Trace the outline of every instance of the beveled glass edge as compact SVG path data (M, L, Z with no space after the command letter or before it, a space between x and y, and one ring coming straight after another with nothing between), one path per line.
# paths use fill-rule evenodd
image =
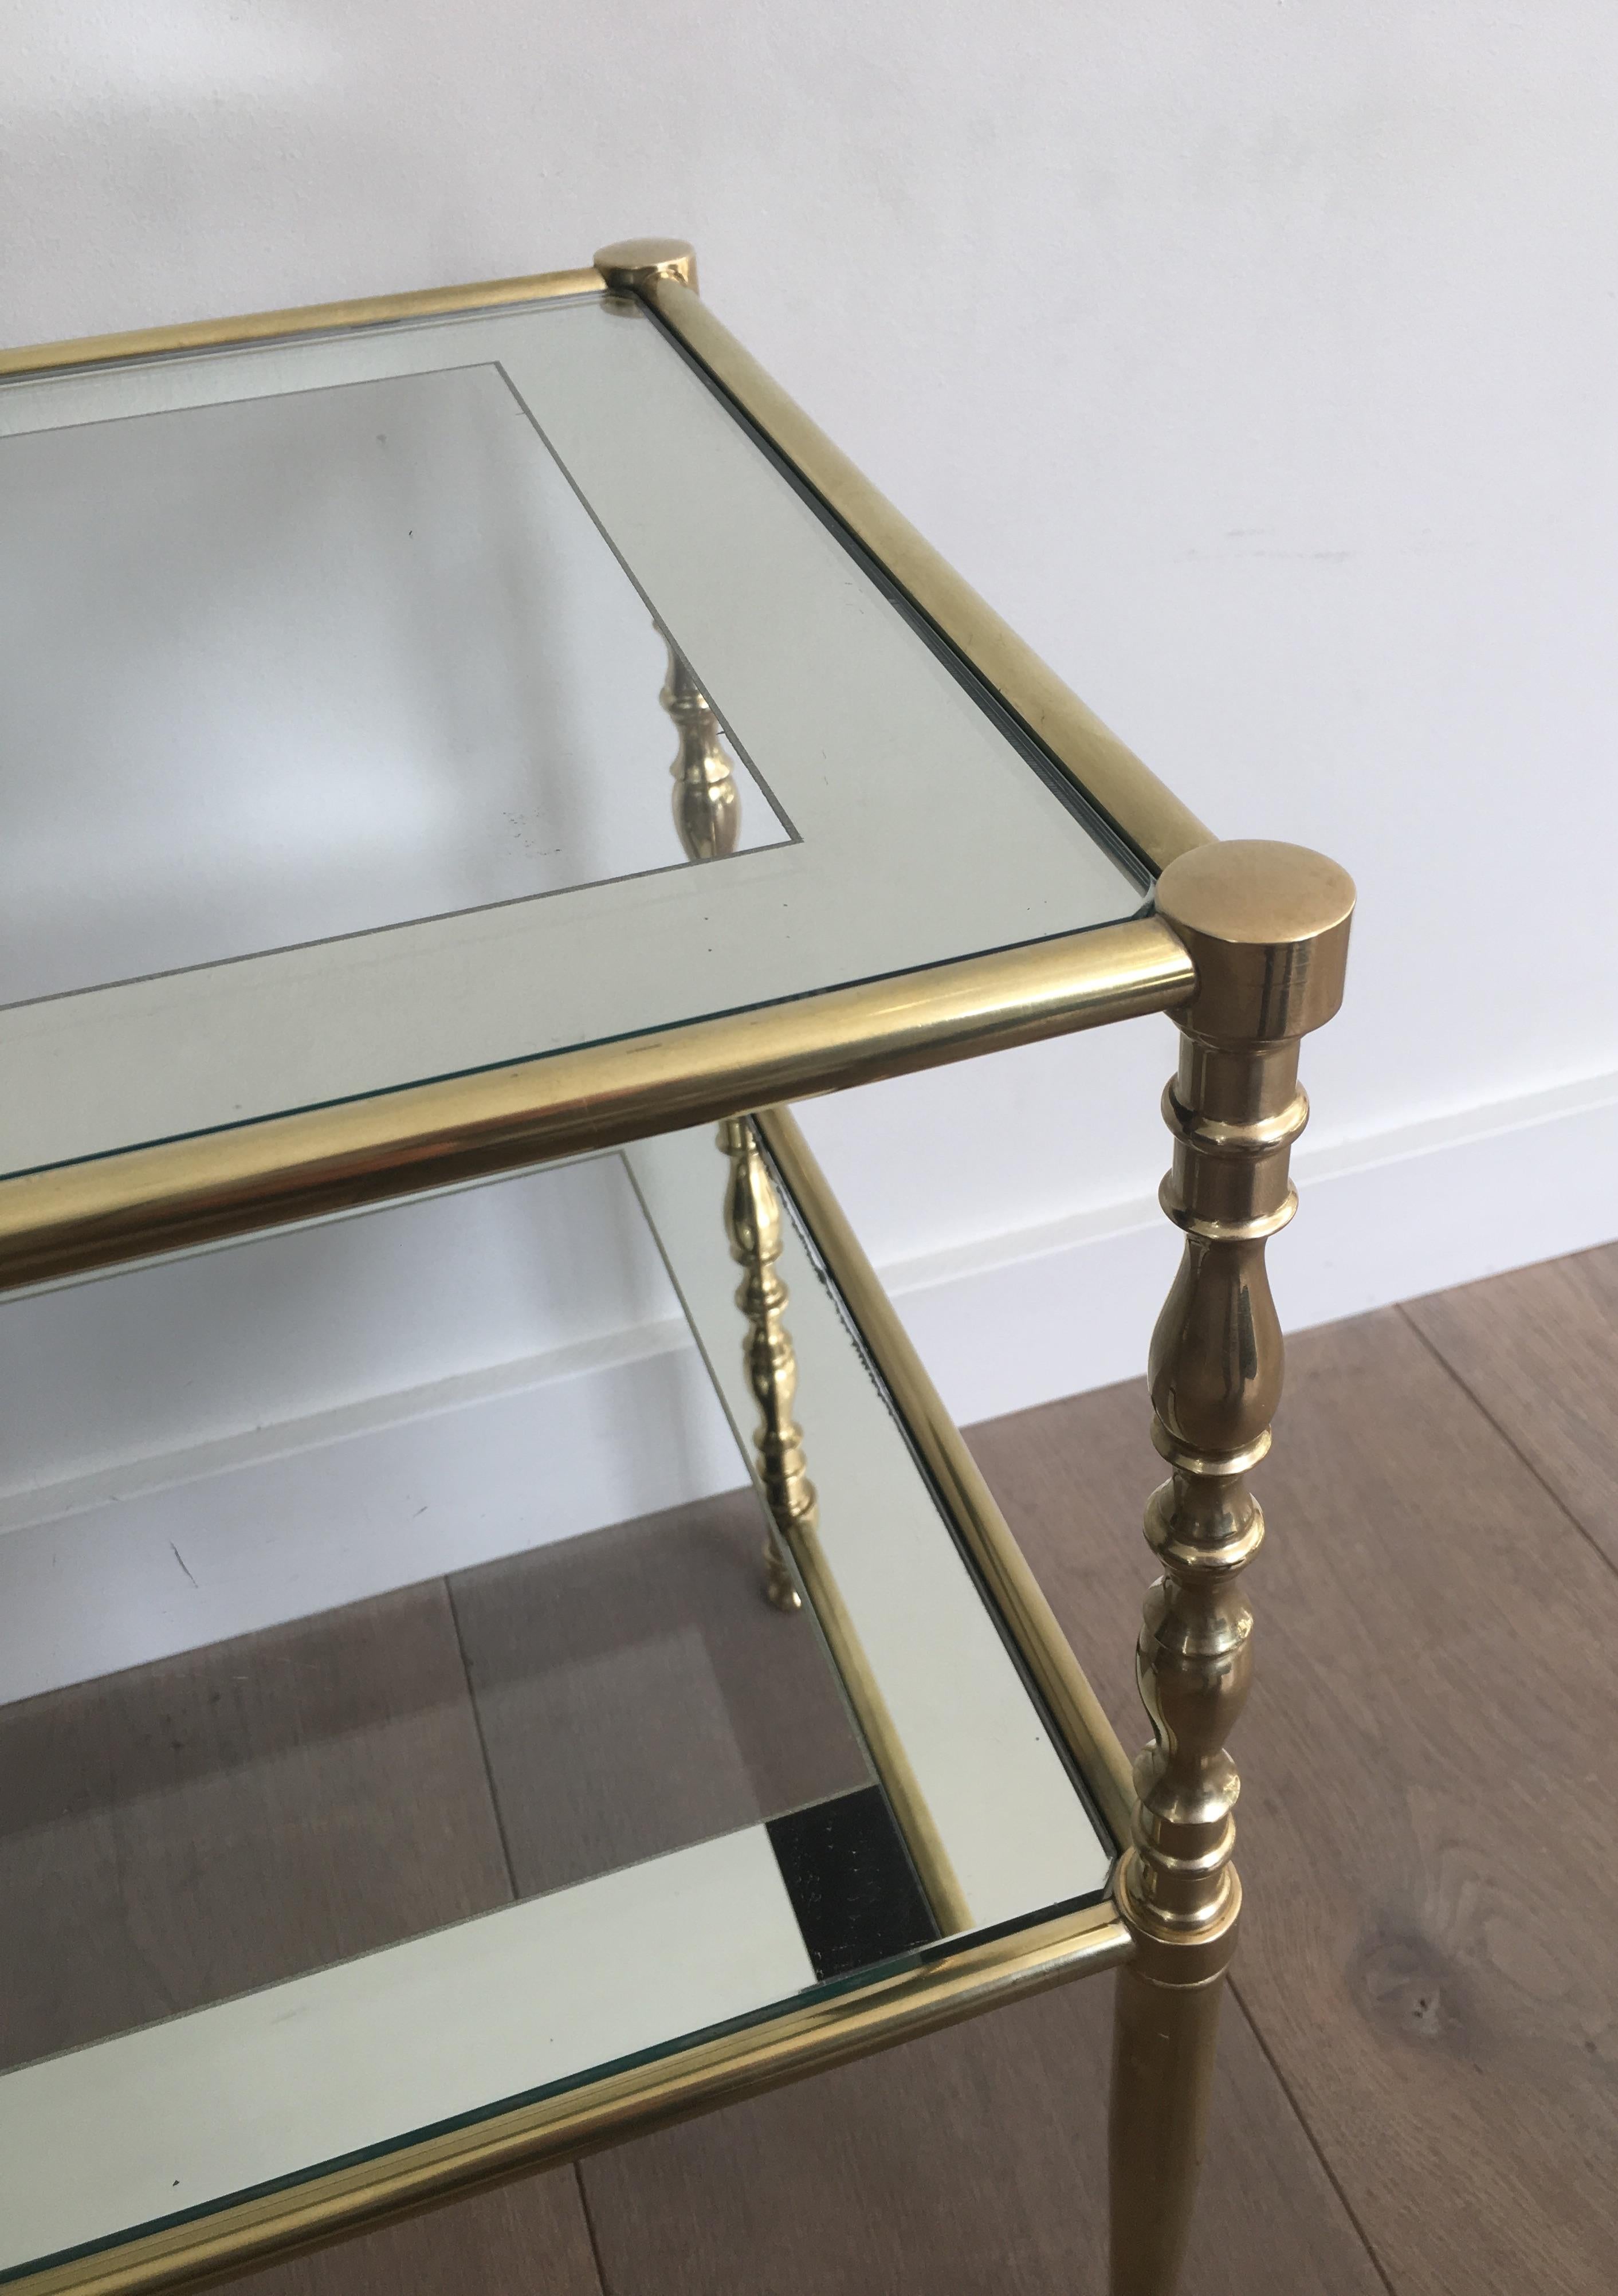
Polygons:
M1154 914L497 1066L0 1178L0 1294L331 1212L358 1208L928 1067L1176 1006L1195 991L1195 969L1178 937Z
M831 2067L1129 1958L1133 1940L1111 1903L1104 1901L935 1958L712 2035L694 2046L478 2121L121 2245L12 2278L21 2296L156 2296L156 2291L201 2286L254 2266L308 2251L474 2190L483 2190Z
M170 324L100 336L0 350L0 380L189 351L220 348L298 335L334 332L460 314L480 309L604 291L605 281L593 266L527 276L345 300L277 311Z
M899 512L719 322L694 290L674 277L650 278L637 292L712 381L909 603L1154 875L1181 853L1213 840L1213 835L1051 670Z

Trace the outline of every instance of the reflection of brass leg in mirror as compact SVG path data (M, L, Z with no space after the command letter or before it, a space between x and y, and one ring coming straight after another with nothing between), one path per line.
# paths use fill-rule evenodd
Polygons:
M1146 1535L1163 1572L1146 1598L1137 1671L1154 1740L1137 1763L1133 1841L1120 1866L1116 1895L1137 1948L1116 1980L1112 2130L1112 2296L1172 2296L1187 2247L1207 2113L1223 1977L1234 1947L1242 1894L1231 1857L1238 1781L1224 1742L1247 1696L1252 1615L1236 1584L1264 1532L1246 1473L1266 1454L1283 1371L1283 1342L1264 1268L1265 1241L1292 1217L1289 1150L1308 1113L1297 1080L1299 1037L1330 1018L1340 999L1353 887L1334 865L1289 846L1241 844L1195 849L1163 873L1156 905L1194 956L1199 987L1182 1014L1180 1065L1163 1103L1176 1150L1162 1202L1187 1238L1180 1269L1153 1336L1150 1360L1154 1442L1173 1472L1147 1507Z
M766 1594L782 1610L797 1611L801 1600L785 1557L791 1554L865 1742L873 1770L888 1799L941 1936L957 1935L973 1925L973 1914L822 1545L817 1494L807 1475L801 1431L792 1416L796 1381L793 1349L783 1321L789 1293L777 1268L782 1245L782 1216L777 1192L753 1118L742 1117L721 1125L718 1140L730 1164L726 1217L733 1257L744 1272L735 1297L745 1323L743 1358L748 1382L761 1411L755 1442L758 1469L775 1529L766 1549Z
M672 767L674 820L682 847L690 859L701 861L727 857L735 851L740 827L740 799L729 758L723 748L718 718L681 653L669 639L668 676L659 699L678 730L679 749Z
M793 1348L782 1319L789 1294L776 1269L781 1247L781 1215L776 1190L752 1121L740 1117L720 1125L718 1143L730 1162L725 1216L732 1256L744 1271L735 1299L745 1320L744 1362L749 1383L761 1411L755 1439L758 1469L776 1529L766 1545L766 1592L770 1603L781 1610L796 1611L801 1600L780 1547L799 1523L813 1525L817 1496L807 1474L801 1430L791 1416L797 1379Z

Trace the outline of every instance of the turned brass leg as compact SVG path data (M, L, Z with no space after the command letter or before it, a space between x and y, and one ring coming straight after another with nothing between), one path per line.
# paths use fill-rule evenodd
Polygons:
M776 1267L781 1248L781 1215L776 1192L752 1120L740 1117L720 1125L718 1143L730 1163L725 1218L733 1258L744 1271L735 1298L744 1320L743 1357L748 1382L761 1413L754 1440L758 1469L776 1529L766 1545L766 1595L777 1609L796 1611L801 1599L781 1550L799 1524L813 1529L817 1502L814 1488L808 1477L801 1430L792 1416L796 1384L795 1357L783 1316L789 1294Z
M1203 2146L1223 1975L1234 1948L1242 1893L1231 1858L1239 1780L1224 1744L1248 1694L1252 1616L1237 1578L1263 1538L1263 1519L1245 1477L1267 1452L1283 1374L1283 1344L1264 1267L1265 1243L1296 1209L1287 1160L1309 1111L1297 1080L1299 1038L1331 1018L1340 1002L1354 888L1341 869L1301 848L1251 842L1202 847L1176 860L1159 881L1157 909L1184 941L1198 970L1195 996L1180 1015L1180 1064L1163 1102L1176 1150L1161 1201L1187 1237L1180 1268L1154 1334L1149 1357L1154 1442L1172 1471L1149 1504L1145 1533L1162 1568L1146 1599L1136 1669L1154 1740L1137 1763L1134 1837L1119 1866L1117 1900L1136 1939L1136 1955L1116 1981L1112 2126L1112 2296L1172 2296L1185 2254Z
M693 861L728 857L735 850L740 828L740 799L729 758L723 747L718 718L684 658L671 641L668 641L669 671L659 699L679 733L679 748L670 769L674 780L673 808L675 824L683 849Z
M1164 2296L1176 2286L1186 2248L1203 2152L1224 1980L1223 1972L1195 1987L1161 1985L1127 1965L1115 1979L1110 2138L1113 2296Z

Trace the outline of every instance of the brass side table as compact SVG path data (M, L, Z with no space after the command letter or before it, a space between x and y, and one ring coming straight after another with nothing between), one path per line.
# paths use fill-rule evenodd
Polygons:
M758 1631L807 1637L846 1705L851 1785L439 1930L0 2072L0 2279L36 2296L187 2286L587 2151L1072 1978L1116 1970L1112 2203L1113 2296L1168 2296L1187 2246L1220 1997L1239 1916L1228 1735L1247 1693L1251 1617L1238 1581L1263 1532L1248 1477L1266 1454L1283 1366L1264 1247L1294 1210L1287 1155L1306 1119L1298 1046L1339 1004L1353 889L1329 860L1279 843L1218 843L965 586L769 381L700 300L689 248L653 241L605 249L587 270L9 353L0 358L0 551L29 572L3 667L29 788L0 988L0 1285L15 1295L277 1229L594 1157L627 1175L756 1481L765 1537ZM1186 1244L1150 1352L1154 1440L1169 1469L1146 1514L1156 1564L1138 1654L1152 1738L1131 1768L785 1107L792 1099L1157 1012L1179 1029L1163 1207ZM110 890L38 918L37 820L66 808ZM637 760L658 680L675 731L674 816ZM400 662L423 681L409 729L386 716ZM401 861L384 833L396 805L429 822ZM461 809L434 828L446 770ZM349 833L363 861L324 871Z

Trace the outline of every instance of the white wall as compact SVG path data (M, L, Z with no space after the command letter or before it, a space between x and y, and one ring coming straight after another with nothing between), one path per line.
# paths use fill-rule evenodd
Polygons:
M614 235L673 230L698 242L705 294L762 358L957 565L1217 830L1316 843L1351 866L1363 892L1348 1009L1307 1055L1318 1119L1300 1159L1306 1215L1272 1254L1285 1313L1311 1321L1611 1235L1618 1145L1618 955L1611 898L1618 686L1617 13L1603 0L1392 0L823 1L815 11L545 0L293 0L223 10L202 0L0 1L0 330L17 341L571 264ZM1133 1371L1173 1251L1152 1210L1168 1030L1142 1025L861 1093L809 1111L809 1129L965 1417ZM356 1338L345 1397L389 1379L388 1304ZM490 1354L465 1333L472 1300L438 1371Z

